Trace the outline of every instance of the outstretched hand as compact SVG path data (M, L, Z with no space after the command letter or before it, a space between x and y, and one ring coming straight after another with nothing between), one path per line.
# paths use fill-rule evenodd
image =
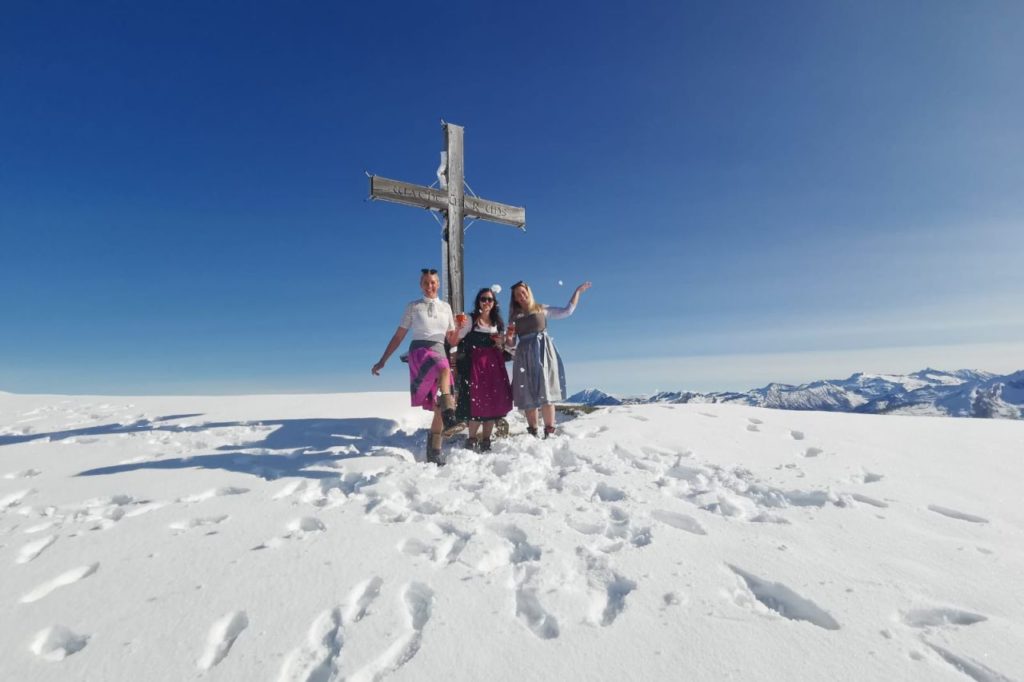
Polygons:
M591 288L592 284L590 281L586 281L578 286L575 293L579 294L584 292Z
M383 362L377 362L372 368L372 374L379 377L380 372L383 368L385 363Z

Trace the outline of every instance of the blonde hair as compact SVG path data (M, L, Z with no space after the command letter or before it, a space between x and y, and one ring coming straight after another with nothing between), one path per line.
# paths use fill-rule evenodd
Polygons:
M526 282L520 281L510 287L510 296L511 300L509 308L509 318L510 320L515 316L521 313L532 313L541 312L544 306L535 301L531 288ZM527 305L525 311L521 309L515 298L515 289L521 287L527 292Z

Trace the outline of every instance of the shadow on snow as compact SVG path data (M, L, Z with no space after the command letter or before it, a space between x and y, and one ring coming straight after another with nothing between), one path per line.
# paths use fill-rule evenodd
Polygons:
M199 433L212 429L240 427L277 427L264 436L248 442L218 447L216 453L128 463L91 469L80 472L77 476L97 476L144 470L202 469L220 469L257 476L269 480L285 477L328 478L339 476L337 471L325 470L315 467L329 467L337 461L362 457L381 447L399 448L417 453L425 445L426 428L410 434L398 430L398 422L377 418L325 419L294 419L229 422L211 422L200 425L179 426L161 423L165 419L144 424L112 425L61 433L60 439L77 435L100 435L149 431L161 431L173 433ZM42 438L47 434L35 434Z

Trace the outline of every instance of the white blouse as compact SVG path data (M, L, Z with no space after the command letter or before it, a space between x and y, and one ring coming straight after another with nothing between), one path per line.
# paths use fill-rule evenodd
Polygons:
M429 299L424 297L408 303L399 326L412 332L411 342L421 340L443 343L447 332L455 329L454 318L451 308L448 303L439 299Z

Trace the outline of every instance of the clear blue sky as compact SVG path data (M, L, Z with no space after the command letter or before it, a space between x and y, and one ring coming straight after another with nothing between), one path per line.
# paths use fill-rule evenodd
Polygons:
M527 279L541 301L562 305L580 280L595 282L574 317L552 324L568 368L570 391L592 386L625 393L665 389L726 389L868 371L912 370L931 365L1001 370L1024 368L1024 3L1015 1L519 3L34 2L5 2L0 29L0 389L13 392L138 393L403 390L405 366L393 360L379 379L369 374L417 287L418 268L440 265L439 229L427 212L368 200L364 170L425 185L433 181L441 143L440 118L466 126L466 179L484 197L527 206L528 231L479 222L467 231L467 290L498 283Z

